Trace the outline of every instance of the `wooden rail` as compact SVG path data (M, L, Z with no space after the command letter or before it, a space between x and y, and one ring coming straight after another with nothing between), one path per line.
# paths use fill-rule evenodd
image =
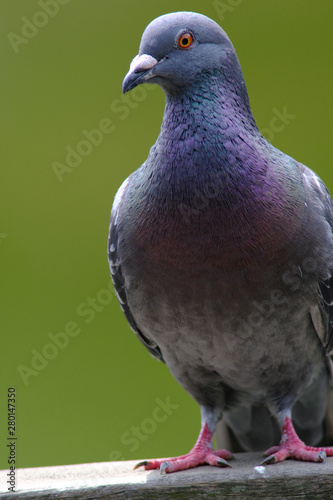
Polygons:
M9 500L20 499L30 500L73 499L87 500L126 499L141 500L160 499L201 499L231 499L236 500L267 499L333 499L333 457L321 464L290 461L264 467L257 467L262 458L261 453L242 453L236 455L232 463L233 469L204 466L186 471L169 474L162 474L158 471L133 470L136 461L101 463L26 469L17 469L15 477L15 492L8 491L7 476L8 471L0 471L0 498Z

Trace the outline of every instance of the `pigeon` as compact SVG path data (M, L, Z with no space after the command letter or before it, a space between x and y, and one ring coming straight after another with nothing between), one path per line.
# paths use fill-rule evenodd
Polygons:
M138 54L133 60L123 82L124 94L142 83L158 84L165 93L166 101L160 133L145 162L124 181L114 198L109 232L108 253L111 275L119 302L131 328L153 357L165 363L179 384L197 401L201 409L201 429L197 442L189 453L179 457L145 460L136 465L172 473L204 464L227 467L233 454L225 448L214 450L212 439L221 418L238 447L244 450L267 450L264 465L283 461L287 458L320 463L333 454L325 427L331 404L331 355L333 351L333 203L327 188L313 171L277 149L260 133L253 117L241 67L233 45L221 27L207 16L191 12L176 12L160 16L151 22L144 31Z

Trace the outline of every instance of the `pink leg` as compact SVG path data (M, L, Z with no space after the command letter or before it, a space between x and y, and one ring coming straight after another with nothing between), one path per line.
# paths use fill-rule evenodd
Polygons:
M197 442L191 451L187 454L182 456L161 460L146 460L139 463L133 468L135 469L141 466L144 466L145 470L159 469L163 472L172 472L189 469L204 464L208 464L213 466L230 467L230 465L224 460L232 458L232 454L226 450L221 450L215 451L212 444L212 440L213 434L210 430L206 422L201 429Z
M333 456L333 447L311 447L304 444L297 435L290 417L286 417L282 427L282 437L279 446L275 446L267 450L264 454L268 457L262 462L262 465L277 463L289 458L306 461L315 462L323 462L327 456Z

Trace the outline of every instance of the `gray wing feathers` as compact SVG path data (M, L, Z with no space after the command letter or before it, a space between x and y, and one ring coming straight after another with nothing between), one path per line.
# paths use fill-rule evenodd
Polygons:
M333 355L333 265L328 264L327 274L327 278L319 281L318 288L319 304L324 321L326 330L323 338L319 335L328 354ZM325 220L333 233L333 204L331 196L325 185L317 175L311 170L306 167L303 173L304 179L310 190L310 196L315 196L320 204L322 216ZM329 259L333 263L333 254Z
M129 306L127 296L125 285L125 281L122 272L121 260L118 254L118 226L116 220L116 214L111 212L111 219L108 243L108 254L111 276L118 299L121 307L130 326L140 340L150 352L153 356L162 361L164 361L160 348L154 343L149 340L137 326Z

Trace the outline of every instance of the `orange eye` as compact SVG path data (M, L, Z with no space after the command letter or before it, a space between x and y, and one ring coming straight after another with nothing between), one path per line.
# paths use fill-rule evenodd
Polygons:
M179 48L184 49L188 49L192 44L194 40L193 36L190 32L186 32L182 34L181 35L178 40L178 44Z

